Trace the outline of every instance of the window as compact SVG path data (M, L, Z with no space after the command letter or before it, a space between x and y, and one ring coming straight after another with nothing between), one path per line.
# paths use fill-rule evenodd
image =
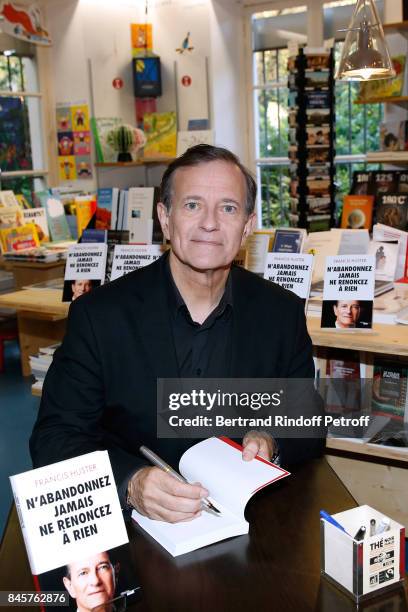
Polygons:
M44 162L41 109L42 95L38 87L36 51L31 45L4 35L0 35L0 166L1 172L0 179L1 189L11 189L17 193L22 193L31 201L32 192L44 188L44 180L47 173Z
M287 40L296 40L301 44L306 44L306 7L298 7L290 9L278 10L252 15L252 33L253 59L252 63L254 123L257 175L260 201L258 208L264 227L288 224L290 199L289 188L288 133ZM343 195L349 192L353 171L363 169L378 169L378 165L365 165L365 152L379 149L379 130L383 115L383 105L354 105L359 87L358 83L348 83L336 82L335 89L336 130L336 153L337 215L340 215ZM326 39L341 27L347 27L355 4L354 0L326 3L324 10L324 33ZM335 41L335 59L340 57L342 41Z

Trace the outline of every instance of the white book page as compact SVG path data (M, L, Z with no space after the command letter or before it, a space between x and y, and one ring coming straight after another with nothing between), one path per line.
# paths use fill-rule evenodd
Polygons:
M243 461L241 450L217 438L210 438L193 446L184 453L179 464L181 474L190 482L199 482L208 489L216 507L220 505L227 507L236 516L244 520L244 510L247 502L256 491L268 484L289 474L284 470L273 464L264 460L255 459L251 461Z
M221 514L217 515L209 511L203 510L201 516L191 521L176 523L170 523L150 519L140 514L135 509L132 513L132 518L174 556L185 553L227 538L248 533L249 527L248 523L233 514L226 508L218 504Z

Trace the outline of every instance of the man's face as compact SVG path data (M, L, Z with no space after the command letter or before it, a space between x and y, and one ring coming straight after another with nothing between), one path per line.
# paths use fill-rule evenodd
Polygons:
M92 287L91 286L91 281L87 280L77 280L72 283L72 300L73 300L82 295L90 291Z
M358 320L360 315L360 305L358 301L354 300L355 301L338 301L337 305L333 306L335 315L336 315L337 323L340 327L354 327Z
M79 611L89 611L97 606L101 606L114 598L115 588L115 579L114 570L110 562L107 552L104 552L86 559L76 562L70 564L70 578L64 577L63 581L65 586L72 598L76 598L76 604Z
M158 212L164 235L171 243L174 255L183 263L194 269L201 271L218 269L230 265L237 253L241 245L252 229L255 215L247 216L245 209L246 195L246 186L244 177L238 167L233 164L222 161L213 161L190 167L180 168L175 171L172 185L173 191L171 208L169 214L163 204L158 204Z

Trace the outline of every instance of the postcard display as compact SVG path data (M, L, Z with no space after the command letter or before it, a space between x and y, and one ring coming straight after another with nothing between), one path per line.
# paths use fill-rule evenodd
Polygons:
M335 174L334 159L335 118L334 113L334 66L333 51L315 52L299 49L298 55L289 58L288 62L289 82L289 143L291 208L290 223L292 227L302 227L312 231L326 230L334 225L335 195L334 178Z

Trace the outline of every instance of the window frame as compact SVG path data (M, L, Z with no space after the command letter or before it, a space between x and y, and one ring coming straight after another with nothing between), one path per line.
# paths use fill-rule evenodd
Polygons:
M245 6L244 25L244 36L246 89L248 94L247 114L248 136L248 148L247 155L250 167L256 177L258 188L256 207L258 228L262 228L262 200L261 177L261 168L265 166L282 167L289 167L290 161L288 157L275 157L261 158L256 156L259 149L259 134L256 111L257 107L256 93L262 90L288 86L282 83L268 83L267 87L254 84L254 52L252 48L252 18L255 13L271 10L279 10L307 6L307 40L314 40L313 21L309 12L313 11L314 18L320 17L320 23L316 26L323 31L324 5L327 0L302 0L272 1L257 4L256 0L253 4ZM341 165L359 163L367 163L365 153L357 154L336 154L334 160L335 165Z
M53 84L50 69L50 62L51 46L45 46L35 45L35 57L39 87L39 91L18 91L0 90L0 97L17 97L25 99L32 98L36 98L40 100L40 114L42 147L44 167L39 169L25 170L0 171L0 190L3 181L24 177L31 178L42 178L47 186L58 184L58 171L56 151L56 143L57 139L55 115L55 108L53 91Z

